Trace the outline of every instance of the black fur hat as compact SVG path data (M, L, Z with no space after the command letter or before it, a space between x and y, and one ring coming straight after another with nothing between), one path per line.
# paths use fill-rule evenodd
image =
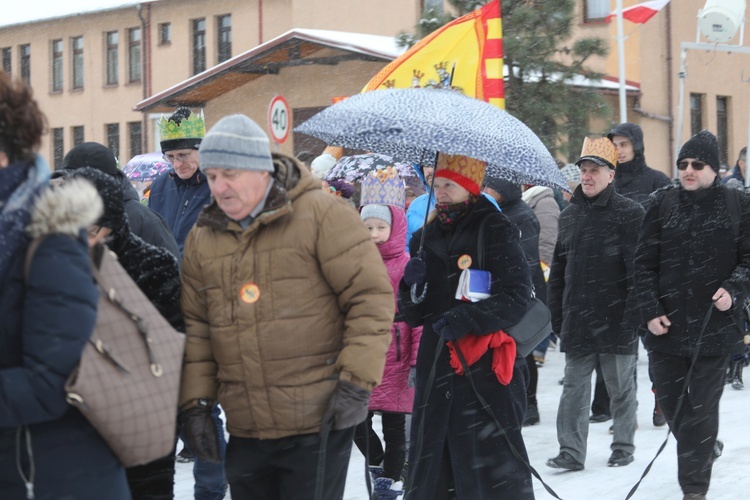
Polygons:
M686 158L693 158L702 161L711 166L714 171L718 173L720 169L720 163L719 146L717 138L712 133L707 130L703 130L690 138L682 147L679 152L677 159L677 163Z
M112 176L107 174L100 170L89 167L85 167L74 170L66 179L78 177L82 177L90 181L97 190L104 204L104 212L97 223L99 226L106 227L116 232L126 224L126 220L123 191L120 182Z

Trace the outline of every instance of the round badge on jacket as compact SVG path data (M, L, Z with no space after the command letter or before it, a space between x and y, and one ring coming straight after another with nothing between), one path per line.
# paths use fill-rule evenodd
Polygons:
M472 258L467 254L465 254L460 256L457 262L459 269L464 270L470 268L470 267L472 263Z
M258 285L251 283L249 283L242 286L240 290L240 299L244 302L248 304L252 304L258 301L260 296L260 291Z

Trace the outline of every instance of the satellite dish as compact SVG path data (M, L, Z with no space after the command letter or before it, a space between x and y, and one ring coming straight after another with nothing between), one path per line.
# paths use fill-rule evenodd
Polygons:
M703 9L698 12L698 30L709 40L716 43L723 43L727 42L733 38L744 22L744 15L746 7L746 0L707 0Z

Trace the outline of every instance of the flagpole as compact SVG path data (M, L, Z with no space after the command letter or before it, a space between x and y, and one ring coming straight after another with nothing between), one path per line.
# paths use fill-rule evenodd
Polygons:
M617 0L616 6L618 54L619 76L619 100L620 122L625 124L627 121L627 107L625 81L625 58L624 35L623 21L622 4L622 0Z

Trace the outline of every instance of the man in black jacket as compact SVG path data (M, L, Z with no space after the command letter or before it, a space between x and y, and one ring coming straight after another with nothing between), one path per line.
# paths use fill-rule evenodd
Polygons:
M608 466L613 467L625 466L633 461L636 420L636 398L633 375L637 342L635 328L625 321L632 284L632 260L644 209L637 203L616 193L612 184L615 175L616 149L608 138L586 139L577 165L581 168L581 183L575 191L570 205L561 213L558 237L549 280L548 299L554 330L560 333L561 349L566 355L564 383L557 416L557 431L560 453L546 462L549 467L582 471L585 462L589 421L587 408L591 397L591 376L596 364L600 363L611 402L614 434Z
M120 185L123 193L125 210L132 233L138 236L146 242L158 247L164 248L177 258L179 264L181 256L175 239L161 216L141 203L137 192L123 173L117 168L117 160L112 152L104 145L94 142L85 142L74 147L64 156L62 169L73 170L86 167L91 167L101 171L115 178Z
M679 184L657 192L643 222L635 258L635 276L640 322L648 327L644 342L648 350L659 404L677 441L678 479L686 499L704 500L709 486L719 421L719 404L730 354L741 352L743 335L737 324L739 310L750 288L750 199L738 191L726 192L717 175L720 167L718 141L714 135L704 130L695 135L683 145L678 155ZM733 206L741 217L729 217ZM703 324L710 313L705 329Z

